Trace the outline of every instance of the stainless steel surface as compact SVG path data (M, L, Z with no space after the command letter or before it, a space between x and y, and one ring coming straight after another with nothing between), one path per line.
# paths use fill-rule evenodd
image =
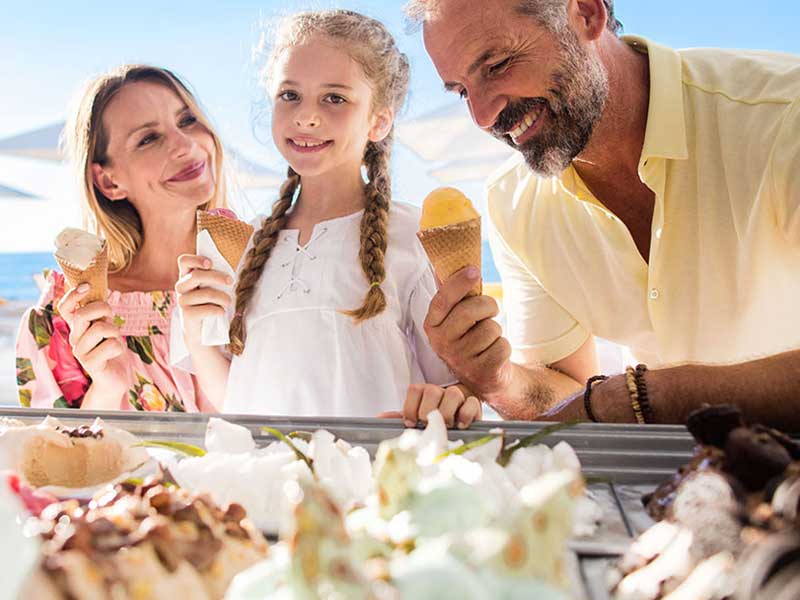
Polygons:
M596 534L589 538L576 538L571 541L567 567L572 575L573 596L582 600L608 600L606 573L608 568L624 550L632 538L652 524L641 502L641 495L671 475L679 467L688 462L693 440L684 427L595 424L579 424L551 435L542 441L551 446L564 439L576 450L586 475L594 482L589 487L590 493L603 509L604 517ZM94 412L59 409L39 410L20 408L2 408L0 415L21 420L27 423L37 423L49 414L70 425L83 424L97 415L110 424L123 428L144 439L166 439L202 445L209 415L124 412ZM404 428L400 420L327 418L265 417L225 414L222 418L249 429L258 444L265 444L273 438L260 429L266 425L284 432L323 428L352 444L364 446L372 454L382 440L398 436ZM536 433L549 423L505 422L478 422L466 431L449 431L450 439L474 440L499 427L504 430L508 441Z
M694 442L684 427L594 424L577 425L550 435L543 442L551 446L563 440L575 449L588 476L601 478L617 484L658 484L687 461ZM37 422L49 414L67 423L77 424L98 416L111 424L124 428L145 439L168 438L201 445L209 415L202 414L148 413L111 411L90 412L65 409L39 410L20 408L5 408L0 410L0 415L19 419L29 423ZM403 430L402 421L394 419L374 419L267 417L222 414L226 420L247 427L252 433L257 443L266 443L271 437L260 429L266 424L283 432L323 428L353 444L360 445L373 453L382 440L398 436ZM478 422L466 431L453 430L449 432L450 439L475 440L498 426L504 430L509 441L536 433L549 423L505 422Z

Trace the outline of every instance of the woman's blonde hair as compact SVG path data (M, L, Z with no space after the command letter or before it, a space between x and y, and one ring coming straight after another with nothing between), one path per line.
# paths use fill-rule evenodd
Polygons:
M93 184L92 163L104 165L109 162L108 151L109 136L103 121L103 115L110 102L124 86L136 82L145 81L157 83L174 92L185 104L194 116L211 134L216 149L215 166L215 188L212 199L198 208L206 210L227 205L225 179L223 166L224 154L220 140L195 97L181 79L167 69L146 65L127 64L116 68L91 80L87 85L80 102L68 121L62 142L75 168L80 187L84 214L84 225L106 239L108 248L110 272L117 272L127 268L142 245L144 236L141 219L135 207L126 199L111 201Z
M372 111L390 107L396 114L402 107L407 93L410 69L407 57L398 48L390 32L379 21L349 10L330 10L295 14L287 18L277 32L271 54L263 74L269 90L275 62L286 49L303 44L316 35L323 35L342 44L343 49L360 65L372 89ZM386 298L381 286L385 278L384 258L387 246L387 232L391 185L389 164L394 127L381 142L367 142L363 159L368 177L365 192L365 208L360 227L361 240L359 259L369 287L361 307L344 312L358 323L380 314L386 307ZM243 317L265 265L287 220L287 214L293 203L302 179L290 166L277 201L257 232L240 274L236 291L235 312L230 329L230 351L238 355L244 350L245 336Z

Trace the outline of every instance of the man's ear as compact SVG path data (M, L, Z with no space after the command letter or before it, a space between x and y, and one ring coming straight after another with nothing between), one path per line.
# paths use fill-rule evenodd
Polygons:
M390 133L394 120L394 111L390 108L384 108L375 112L372 116L372 122L369 133L368 138L371 142L380 142Z
M128 191L117 184L110 171L105 167L98 163L92 163L91 168L92 177L94 184L105 197L112 201L124 199L128 197Z
M571 26L581 40L586 41L593 41L597 40L606 28L606 21L608 17L606 8L603 0L570 0L568 4L568 18Z

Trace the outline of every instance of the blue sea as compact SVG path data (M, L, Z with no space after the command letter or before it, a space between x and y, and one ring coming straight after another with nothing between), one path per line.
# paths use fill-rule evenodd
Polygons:
M0 253L0 299L8 301L35 302L39 296L38 289L32 276L46 268L58 268L52 253L44 252L41 253ZM482 272L484 281L489 282L499 282L499 275L494 264L488 242L483 242Z
M10 301L36 302L40 293L32 276L37 273L41 273L44 268L58 268L52 253L43 252L41 253L0 253L0 299Z

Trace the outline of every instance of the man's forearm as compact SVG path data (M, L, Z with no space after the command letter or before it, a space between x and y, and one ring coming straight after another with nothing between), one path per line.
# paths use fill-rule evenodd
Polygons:
M648 371L645 377L657 423L685 423L690 413L704 404L736 404L749 422L760 423L789 431L800 431L800 349L740 364L719 366L687 365Z
M483 399L505 419L514 420L535 420L566 398L582 389L582 384L564 374L544 366L529 368L509 362L507 380L504 391L487 395Z

